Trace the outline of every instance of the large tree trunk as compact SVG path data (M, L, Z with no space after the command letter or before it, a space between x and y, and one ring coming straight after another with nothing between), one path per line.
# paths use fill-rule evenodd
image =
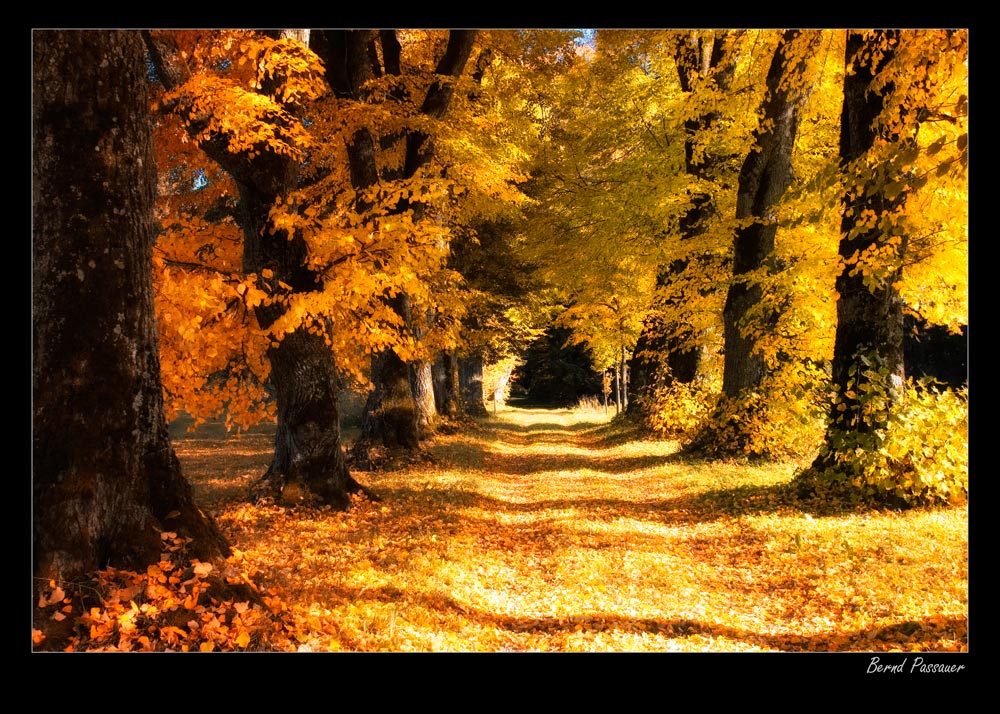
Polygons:
M890 176L879 177L878 167L867 167L861 185L850 180L842 202L844 207L839 254L846 264L836 281L838 319L831 376L839 396L830 412L825 445L809 471L817 473L851 464L859 437L886 429L890 409L872 409L872 399L881 396L889 406L901 400L904 372L902 300L896 287L902 275L902 257L906 248L906 234L900 234L894 249L898 268L883 276L867 276L850 261L868 249L893 247L876 221L866 224L866 213L877 217L903 210L907 192L903 190L891 197L885 193ZM862 33L848 32L845 58L850 71L845 75L840 145L841 160L846 170L858 169L850 164L870 151L877 140L897 140L898 135L885 135L877 120L895 88L891 82L878 86L873 82L880 69L893 58L896 44L881 43L886 38L898 40L898 32L878 32L869 37ZM873 65L872 54L880 58Z
M753 218L754 222L738 230L734 242L733 275L723 313L725 346L724 359L723 392L726 397L737 397L743 390L757 388L765 376L766 368L763 355L757 350L754 334L747 334L745 321L762 300L762 287L758 281L742 277L762 269L775 271L774 249L777 226L773 212L792 179L791 159L799 122L799 111L807 95L802 79L805 63L819 37L818 32L809 32L802 40L800 31L784 31L774 54L767 77L767 95L764 100L762 125L756 133L754 147L745 160L739 177L736 216L737 220ZM767 329L774 327L777 315L768 315L762 328Z
M274 454L268 470L251 488L252 499L292 493L300 494L294 501L310 492L324 503L339 508L349 506L349 494L360 491L373 496L351 477L345 461L340 431L339 406L339 380L334 355L322 335L300 326L267 351L277 406L277 423ZM305 267L306 247L302 238L273 230L266 216L279 194L262 194L252 186L240 183L240 224L244 234L244 272L258 274L266 268L273 272L272 284L282 281L296 293L306 293L321 288L320 278ZM279 303L255 307L258 324L266 330L284 313L285 307ZM294 176L294 165L284 165L287 180L283 187L290 191Z
M462 408L465 414L478 417L489 415L485 406L483 378L484 361L481 354L477 353L458 360L459 384Z
M227 556L230 548L213 521L196 506L170 442L164 415L152 286L153 208L156 181L142 39L138 33L110 31L34 31L33 36L33 455L34 575L41 581L75 578L104 566L142 568L161 559L160 531L170 530L194 539L189 545L195 557L209 561Z
M454 350L443 352L441 359L442 383L442 404L439 408L439 412L453 418L457 417L460 411L461 397L459 389L459 360Z
M352 451L362 464L367 460L369 450L378 443L391 450L403 449L413 451L419 448L419 434L417 412L410 383L408 365L392 350L385 350L372 357L372 375L373 389L367 400L362 418L362 428L360 436Z
M320 337L302 327L285 336L268 350L272 382L276 396L278 417L274 457L266 473L251 487L250 496L255 499L265 496L279 497L292 482L317 496L325 503L339 507L347 506L351 492L366 491L350 476L344 458L340 432L336 365L333 352ZM266 268L274 274L268 283L278 293L280 281L291 287L292 293L307 293L321 288L321 279L305 265L307 251L304 239L274 229L267 215L277 199L295 188L298 161L276 153L262 152L252 157L229 152L225 143L209 135L199 143L207 154L234 177L240 192L237 219L243 234L243 268L246 273L262 274ZM188 70L169 33L153 32L146 35L150 54L165 85L170 89L189 79ZM261 329L267 330L286 310L280 302L254 308ZM186 117L193 121L188 132L198 136L198 117Z
M734 398L744 390L757 388L765 376L766 368L763 355L757 350L753 334L746 334L746 319L762 300L762 287L757 281L742 277L762 269L775 270L774 250L777 227L773 211L792 180L791 158L799 123L799 111L808 93L802 79L805 63L819 39L819 32L809 32L800 40L801 31L791 30L784 32L774 53L767 77L767 95L764 100L762 127L755 134L755 145L744 162L738 181L736 219L754 218L753 223L738 230L734 242L733 275L724 309L724 361L723 392L726 397ZM769 315L763 328L773 328L778 316Z
M359 464L370 464L372 447L379 445L391 450L415 450L419 448L419 424L417 408L412 391L408 365L391 349L372 356L370 377L373 387L367 398L362 418L362 431L352 450L352 455ZM318 34L316 50L325 61L328 81L338 97L360 101L367 99L366 82L382 73L377 53L372 52L376 35L373 31L326 30ZM352 185L356 189L368 188L379 180L374 138L368 128L362 127L355 132L348 145L348 155ZM397 314L404 318L404 324L409 324L409 304L405 294L386 301ZM398 58L398 47L389 45L389 34L384 34L383 41L387 43L388 54L384 55L388 68L394 68ZM357 206L359 214L370 207L362 204Z

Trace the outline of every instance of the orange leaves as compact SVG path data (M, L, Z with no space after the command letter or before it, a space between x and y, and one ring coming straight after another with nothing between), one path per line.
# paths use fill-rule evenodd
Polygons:
M51 617L54 621L73 617L74 629L65 646L69 650L142 651L202 651L246 649L255 644L270 649L284 649L283 622L274 615L281 609L266 610L262 602L226 597L229 591L215 579L217 569L212 563L184 560L182 554L184 543L173 534L163 533L164 541L181 549L149 567L144 574L110 568L96 573L94 583L73 584L71 597L53 581L50 592L41 596L37 605L41 609L62 605ZM229 579L239 582L245 591L257 592L249 577L243 577L231 561L226 567ZM38 645L46 641L43 631L33 630L33 643ZM278 596L271 596L270 603L280 603Z
M967 511L963 508L902 513L851 512L815 517L789 506L781 491L795 464L750 465L739 463L692 461L678 455L675 442L632 440L585 412L508 410L473 434L439 435L431 445L435 464L365 475L365 481L397 496L382 504L356 499L350 511L233 502L220 513L220 525L241 548L233 560L273 588L262 596L263 611L278 619L289 648L305 651L349 650L362 651L963 651L967 641ZM216 650L239 645L232 621L210 626L205 612L194 611L201 633L210 632ZM244 616L254 609L233 603L228 612ZM197 486L205 475L188 469ZM219 468L201 465L216 477Z

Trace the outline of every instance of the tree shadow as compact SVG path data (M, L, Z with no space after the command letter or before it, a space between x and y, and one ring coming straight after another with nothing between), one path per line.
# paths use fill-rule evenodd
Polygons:
M514 616L495 613L466 604L440 591L412 592L391 586L365 587L334 586L329 591L334 598L363 607L364 601L388 604L402 602L468 620L483 627L503 630L513 635L521 634L566 635L579 631L619 631L658 635L679 639L697 637L711 639L723 638L765 650L781 652L883 652L887 650L904 649L925 652L946 651L943 640L966 642L968 635L968 617L931 615L922 618L847 630L828 629L818 633L806 634L767 632L686 618L635 617L591 612L562 616ZM350 646L349 637L344 643Z

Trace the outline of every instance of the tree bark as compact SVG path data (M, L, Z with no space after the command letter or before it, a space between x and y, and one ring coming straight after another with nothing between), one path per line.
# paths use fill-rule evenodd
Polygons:
M461 397L459 387L459 359L454 351L448 351L442 354L443 388L443 405L439 411L452 418L457 417L460 411Z
M745 333L745 321L762 300L761 283L742 277L762 269L775 270L774 250L777 225L773 211L792 180L792 154L799 123L799 111L808 93L802 79L806 60L819 38L818 32L808 32L802 46L794 46L802 31L790 30L784 32L774 53L767 77L767 94L764 100L762 128L755 132L755 142L741 169L738 184L736 216L738 220L752 218L755 222L738 230L734 242L733 278L728 291L724 311L724 360L723 395L736 398L743 390L758 388L766 373L765 357L757 350L755 336ZM765 319L764 329L774 328L778 315L770 314Z
M360 436L352 450L354 456L364 462L368 459L368 451L378 442L389 450L403 449L413 451L419 449L419 434L417 412L410 383L408 365L392 350L385 350L372 357L372 375L373 389L367 400L362 418L362 428Z
M229 555L229 547L213 520L198 508L170 443L164 414L152 286L153 208L156 180L142 38L137 32L101 31L34 31L33 36L33 370L33 554L36 579L71 579L106 566L141 568L160 559L160 531L169 530L193 539L188 547L198 559L213 560Z
M426 360L420 360L410 365L411 388L416 407L418 420L418 430L420 434L425 435L433 431L438 417L438 412L436 407L434 381L432 371L432 363Z
M904 368L902 300L896 286L902 275L902 258L906 248L906 234L902 234L895 250L898 268L865 284L865 274L849 261L870 248L888 245L883 228L866 223L865 211L880 216L902 211L906 198L905 189L891 197L885 193L887 176L879 177L881 167L866 167L860 191L852 180L842 199L843 213L839 254L847 263L836 281L838 318L831 375L839 396L830 411L825 445L811 467L814 473L851 461L857 435L869 434L887 427L888 410L865 409L874 394L882 394L890 405L902 399ZM881 42L886 39L899 40L896 30L871 34L848 32L845 58L850 71L845 75L840 144L841 161L845 169L866 155L879 140L898 141L896 133L887 135L877 121L894 90L893 82L875 84L879 71L893 59L896 45ZM873 65L872 52L879 58Z
M485 406L483 379L484 360L481 354L477 353L458 360L459 381L463 413L477 417L488 416L488 412Z

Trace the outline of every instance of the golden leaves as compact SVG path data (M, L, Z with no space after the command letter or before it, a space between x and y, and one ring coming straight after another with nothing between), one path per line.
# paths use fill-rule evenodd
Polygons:
M964 507L912 512L841 511L819 517L790 506L781 491L795 469L795 463L756 464L695 461L677 455L677 442L632 439L632 433L587 412L507 410L475 432L437 437L431 446L436 464L363 475L375 488L396 494L390 502L372 503L358 497L350 510L231 502L223 506L219 523L240 549L233 557L242 570L274 590L263 594L264 610L276 618L287 649L302 651L889 651L963 651L967 646L967 511ZM196 649L210 640L217 651L239 647L238 635L196 611L186 610L172 647ZM211 463L181 443L178 453L197 488L232 467L224 445ZM227 610L244 616L254 608L236 601ZM192 639L190 620L210 639ZM209 608L203 592L196 607Z
M65 603L64 607L50 616L55 620L74 617L74 632L66 642L66 650L110 651L203 651L248 649L252 644L269 649L285 649L289 647L283 634L285 622L273 614L273 604L279 599L272 595L268 611L260 603L224 597L229 591L217 581L218 569L212 563L184 560L185 540L170 532L161 535L168 551L160 562L149 566L144 574L111 568L97 572L93 583L67 585L73 594L69 596L53 581L50 595L43 595L38 604L41 609ZM249 588L241 592L256 592L256 587L234 557L225 566L225 580ZM36 645L45 641L42 632L34 630L33 641Z

